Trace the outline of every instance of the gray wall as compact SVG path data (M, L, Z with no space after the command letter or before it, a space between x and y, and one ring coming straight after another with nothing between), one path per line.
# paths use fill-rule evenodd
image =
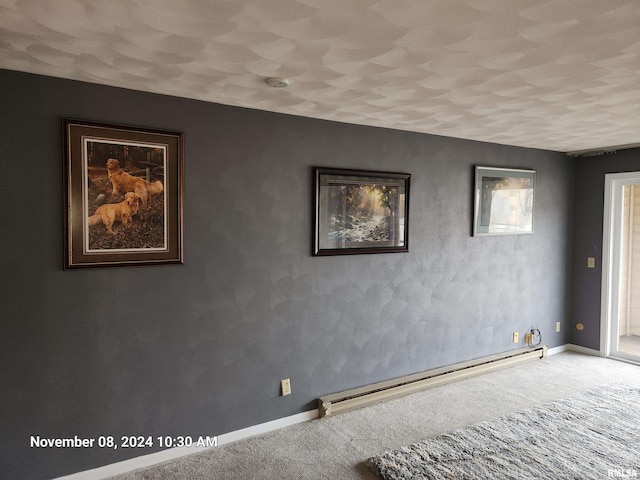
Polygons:
M569 326L573 161L557 153L307 119L0 70L2 151L2 290L0 478L48 478L92 468L154 451L91 449L42 450L28 448L30 435L57 437L112 435L216 435L312 409L320 395L512 349L511 333L538 327L551 348L568 342L568 328L556 335L555 321ZM185 135L185 265L115 268L63 271L63 199L62 116L183 131ZM411 176L410 253L311 258L311 181L313 165L410 172ZM471 238L473 165L531 168L538 170L534 235ZM294 395L279 398L279 380L290 376Z
M571 343L598 350L600 349L601 286L602 278L603 214L605 174L613 173L640 171L640 149L620 150L619 153L579 159L576 164L575 177L575 208L572 309ZM587 268L587 257L596 257L596 269ZM578 323L583 323L584 329L580 332L574 327Z

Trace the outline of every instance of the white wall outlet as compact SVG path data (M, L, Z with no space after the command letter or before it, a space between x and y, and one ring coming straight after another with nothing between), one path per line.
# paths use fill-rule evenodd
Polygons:
M587 260L587 267L590 268L595 268L595 258L593 257L588 257Z
M292 393L291 388L291 382L289 378L281 380L281 395L284 396L290 395Z
M556 322L556 332L560 332L561 330L561 322Z
M514 332L513 335L513 343L516 344L519 342L519 332Z
M533 342L533 336L532 332L526 332L525 335L525 343L528 343L526 344L531 345Z

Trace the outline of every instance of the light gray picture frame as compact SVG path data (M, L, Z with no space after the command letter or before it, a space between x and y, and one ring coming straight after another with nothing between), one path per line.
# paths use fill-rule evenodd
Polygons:
M474 210L473 236L521 235L534 234L534 210L536 171L528 169L500 168L481 166L475 166Z

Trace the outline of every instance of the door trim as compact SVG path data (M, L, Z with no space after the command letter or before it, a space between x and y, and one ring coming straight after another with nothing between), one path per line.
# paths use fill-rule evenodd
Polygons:
M601 305L600 351L602 356L608 357L612 356L627 359L625 355L618 352L612 352L612 340L619 331L617 323L612 320L619 317L620 279L620 269L622 249L623 195L624 186L634 184L640 184L640 172L605 174L605 186L603 220L602 284Z

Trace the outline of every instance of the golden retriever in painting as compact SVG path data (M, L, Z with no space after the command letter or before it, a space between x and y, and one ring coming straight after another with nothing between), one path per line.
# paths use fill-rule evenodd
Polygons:
M112 229L114 222L119 221L125 226L132 220L132 216L138 212L140 205L140 197L135 193L129 192L125 194L125 201L115 204L105 204L98 207L94 215L88 217L87 222L88 226L94 226L103 223L110 234L116 234Z
M133 176L122 170L117 159L109 158L106 163L108 171L108 175L113 187L112 194L116 195L121 192L135 192L139 197L143 207L146 209L150 195L163 193L164 189L162 182L158 180L154 182L148 182L142 178Z

